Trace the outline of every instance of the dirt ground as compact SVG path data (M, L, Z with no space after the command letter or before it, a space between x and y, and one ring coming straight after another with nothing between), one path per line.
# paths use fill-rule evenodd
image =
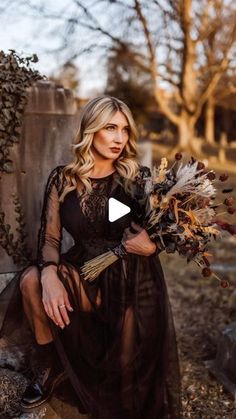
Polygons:
M229 288L223 289L215 277L203 278L197 265L193 262L187 264L185 260L174 254L169 255L162 253L160 257L165 274L176 328L182 378L182 401L184 413L184 418L199 419L236 419L236 401L226 392L221 384L209 373L204 364L205 360L215 358L218 338L226 326L236 320L236 237L224 232L223 236L212 243L209 248L212 254L211 263L223 264L224 266L235 265L235 272L214 271L220 278L228 280L230 284ZM230 179L224 183L218 183L216 187L234 187L234 191L226 195L221 194L218 198L233 195L236 207L236 175L230 175ZM236 226L236 217L223 214L218 218L223 218Z
M208 372L204 364L204 360L215 358L217 343L217 338L226 325L236 320L236 281L235 274L227 274L227 278L231 284L230 288L226 289L221 288L218 281L213 278L209 279L202 278L197 267L189 265L185 267L185 261L177 257L164 255L161 259L163 268L165 272L176 329L182 379L182 399L184 414L184 418L199 419L231 419L236 418L236 406L231 396L225 392L222 385L215 380Z

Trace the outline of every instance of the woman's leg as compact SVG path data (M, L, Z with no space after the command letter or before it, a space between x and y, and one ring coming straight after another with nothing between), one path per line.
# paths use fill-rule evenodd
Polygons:
M32 380L26 388L22 396L20 404L22 410L29 411L39 406L49 399L53 393L54 388L63 380L65 374L56 350L49 324L49 319L44 309L42 301L42 288L40 282L40 273L37 266L30 266L22 273L20 280L20 289L22 294L23 308L35 337L37 343L30 356L29 362L32 370Z
M74 296L74 300L76 300L76 304L79 311L90 312L94 311L91 303L86 293L78 271L74 268L70 268L70 271L66 265L60 264L59 267L59 271L63 277L65 282L70 289L71 292ZM96 298L94 303L98 308L101 304L101 291L98 287Z
M49 321L42 302L42 293L40 281L40 273L37 266L29 266L23 273L20 279L20 287L22 295L23 307L28 320L35 337L38 344L47 344L53 340L49 325Z

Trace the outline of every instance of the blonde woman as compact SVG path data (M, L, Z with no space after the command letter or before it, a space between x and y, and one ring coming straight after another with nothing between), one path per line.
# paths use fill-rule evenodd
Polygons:
M17 281L18 299L13 291L13 298L20 311L19 294L22 298L22 309L35 339L34 343L35 375L23 393L21 400L21 410L31 411L49 399L55 389L66 381L73 394L67 401L76 404L81 412L86 413L92 418L111 419L138 418L143 419L180 418L179 375L175 335L164 277L158 256L159 250L157 245L137 222L138 207L131 190L137 176L150 169L137 163L137 130L131 112L125 103L115 97L101 96L90 101L83 109L77 136L73 145L74 161L64 166L58 166L51 171L46 185L38 244L38 257L19 273L13 282ZM119 244L122 240L127 254L105 269L93 282L84 281L79 271L83 263ZM129 213L113 222L108 221L108 200L111 196L132 208ZM62 228L66 229L74 239L74 245L65 254L61 253ZM12 310L8 309L1 335L6 336L14 319Z

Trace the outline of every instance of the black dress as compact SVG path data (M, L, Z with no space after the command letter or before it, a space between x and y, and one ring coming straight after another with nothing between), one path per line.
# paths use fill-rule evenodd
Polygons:
M119 244L124 230L135 218L136 203L117 180L119 176L117 172L99 179L92 179L93 195L81 195L75 190L68 193L63 203L59 203L58 199L66 182L62 172L63 166L58 166L50 173L45 191L38 242L38 253L37 260L29 261L29 265L41 266L49 260L58 263L57 273L67 290L74 311L69 314L71 323L62 330L49 320L55 343L62 362L69 378L69 382L83 411L89 413L93 419L177 419L182 418L180 396L180 378L175 333L165 281L158 254L144 256L128 253L123 259L119 259L103 271L94 282L90 283L79 278L78 273L84 262ZM5 314L0 336L8 338L14 345L30 342L30 333L24 333L27 326L23 311L19 280L22 270L15 275L0 297ZM131 212L114 222L108 222L108 197L113 197L131 207ZM62 227L70 233L74 240L74 245L65 253L61 253ZM2 302L9 300L7 310Z

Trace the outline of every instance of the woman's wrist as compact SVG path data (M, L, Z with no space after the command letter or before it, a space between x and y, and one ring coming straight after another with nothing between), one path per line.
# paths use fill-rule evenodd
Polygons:
M58 265L54 262L46 262L39 265L41 276L41 281L49 277L49 275L53 273L53 272L57 273L57 271Z
M158 247L156 243L154 242L153 241L151 247L151 251L150 255L155 254L158 249Z
M44 268L45 269L48 267L54 267L56 270L58 266L58 263L54 261L43 261L45 262L40 262L39 261L38 266L41 272Z
M54 266L51 265L44 268L43 269L41 273L41 277L40 280L42 284L42 285L46 283L51 281L51 279L57 275L57 270L55 266Z
M57 272L57 266L53 265L48 265L44 267L41 269L42 274L46 272L50 272L53 271Z

